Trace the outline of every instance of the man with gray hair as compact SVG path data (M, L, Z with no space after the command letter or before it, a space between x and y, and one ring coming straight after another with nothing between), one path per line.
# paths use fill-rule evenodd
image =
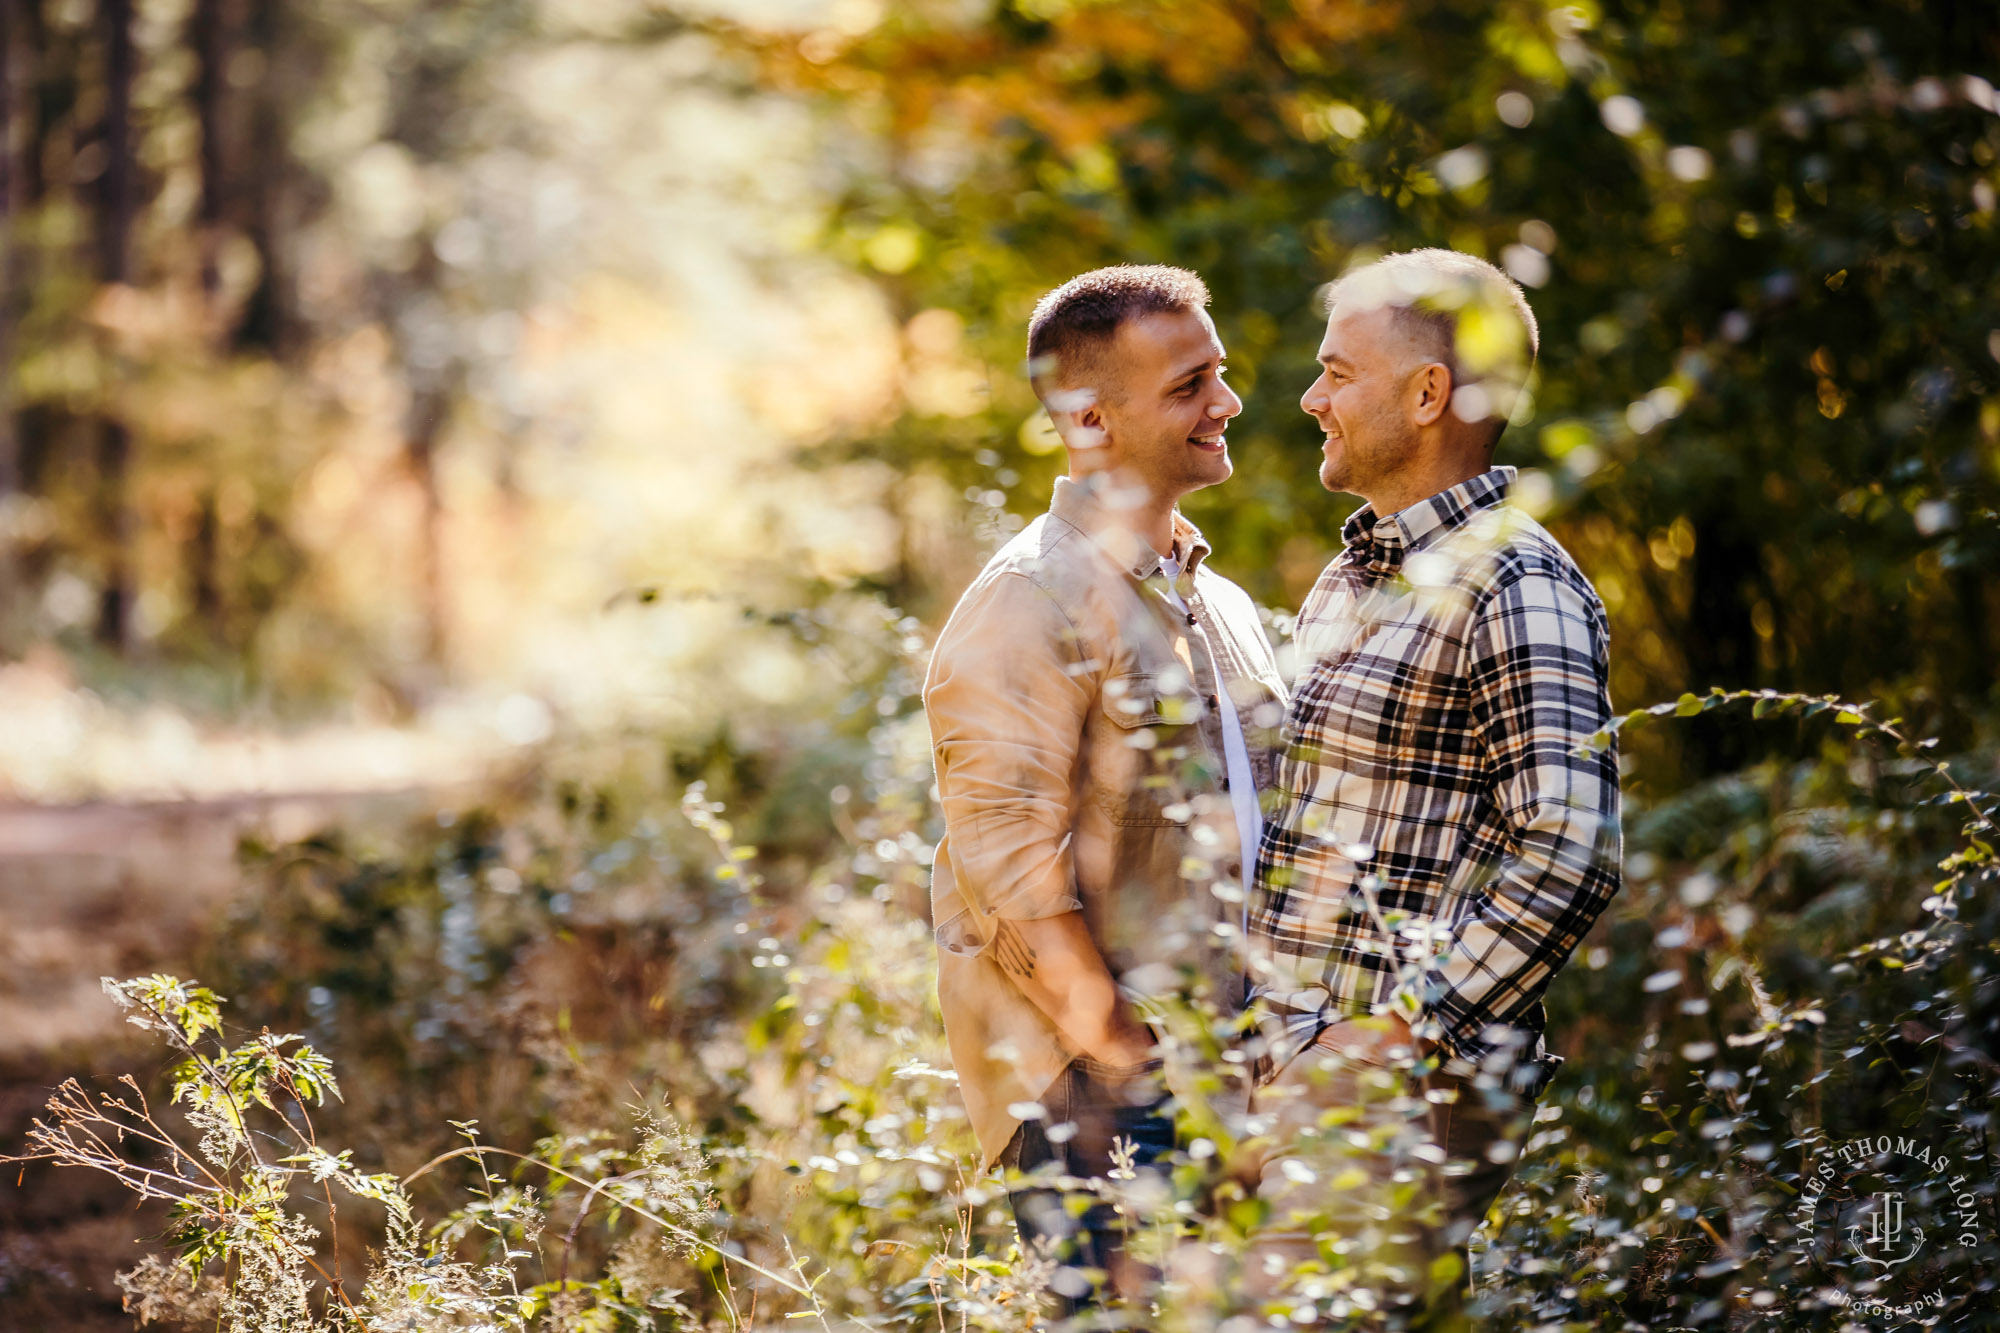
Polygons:
M1607 627L1599 597L1568 554L1532 517L1506 503L1516 470L1491 464L1497 443L1527 384L1540 336L1521 289L1483 259L1422 249L1363 266L1330 287L1320 373L1300 402L1324 431L1320 481L1366 501L1344 526L1344 549L1320 577L1297 622L1298 670L1255 880L1250 925L1264 1054L1253 1124L1273 1146L1259 1189L1272 1207L1271 1230L1253 1257L1253 1281L1283 1284L1302 1261L1332 1253L1349 1271L1341 1282L1307 1276L1301 1289L1372 1290L1399 1321L1449 1323L1463 1294L1467 1240L1506 1181L1537 1097L1561 1060L1545 1051L1542 993L1620 886L1618 766L1613 750L1579 753L1609 721Z

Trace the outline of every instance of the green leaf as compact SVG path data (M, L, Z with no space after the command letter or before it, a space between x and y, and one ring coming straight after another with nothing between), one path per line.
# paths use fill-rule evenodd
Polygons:
M1705 704L1702 698L1691 693L1683 693L1674 707L1675 716L1686 717L1698 715L1704 711Z

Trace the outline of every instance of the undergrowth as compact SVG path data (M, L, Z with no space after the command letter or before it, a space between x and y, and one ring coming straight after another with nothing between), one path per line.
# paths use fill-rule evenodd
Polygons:
M639 746L371 850L329 837L253 852L265 891L211 950L209 980L246 1007L173 976L106 982L110 996L172 1051L164 1083L59 1088L22 1157L101 1170L173 1209L161 1249L118 1278L139 1321L228 1330L649 1330L769 1327L1011 1329L1042 1323L1046 1261L1016 1246L999 1175L979 1175L942 1046L922 900L937 829L912 674L901 672L846 736L825 736L818 771L847 774L817 810L781 782L755 783L703 756L651 757ZM1988 1326L1999 1264L1991 1110L2000 1035L1994 952L2000 932L1986 751L1942 763L1894 722L1839 700L1714 692L1630 716L1775 714L1817 741L1815 758L1768 763L1630 813L1627 888L1550 993L1551 1033L1569 1063L1543 1099L1514 1177L1475 1243L1477 1325L1493 1329ZM1171 1190L1102 1183L1169 1274L1129 1322L1161 1330L1370 1325L1380 1319L1355 1258L1332 1245L1277 1299L1247 1306L1230 1276L1258 1206L1229 1183L1231 1142L1195 1099L1187 1099ZM1857 1246L1869 1172L1903 1189L1908 1215L1952 1218L1912 1263L1884 1267ZM754 848L728 818L716 786L754 807L774 837ZM1834 1160L1847 1193L1809 1185Z

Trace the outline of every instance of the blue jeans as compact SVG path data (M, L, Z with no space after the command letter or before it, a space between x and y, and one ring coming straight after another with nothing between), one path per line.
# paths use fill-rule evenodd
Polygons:
M1166 1177L1175 1142L1169 1095L1159 1077L1160 1061L1119 1069L1079 1056L1040 1098L1046 1117L1024 1122L1001 1155L1001 1165L1023 1174L1104 1179L1114 1167L1113 1146L1118 1139L1131 1142L1134 1170ZM1060 1265L1050 1284L1064 1319L1102 1303L1108 1274L1123 1248L1122 1225L1109 1201L1098 1195L1079 1214L1067 1205L1074 1192L1033 1185L1015 1190L1010 1198L1024 1252L1044 1252Z

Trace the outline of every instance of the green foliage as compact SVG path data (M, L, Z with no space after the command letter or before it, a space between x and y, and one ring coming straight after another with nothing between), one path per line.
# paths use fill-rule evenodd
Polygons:
M342 1058L350 1101L321 1103L307 1090L331 1087L327 1063L289 1037L224 1045L214 995L166 977L116 987L176 1050L201 1042L201 1074L221 1104L314 1107L320 1134L396 1143L405 1168L367 1171L320 1139L261 1167L227 1116L210 1117L240 1170L226 1193L172 1177L184 1206L174 1234L190 1269L239 1274L291 1242L326 1326L660 1329L774 1324L802 1317L924 1329L1029 1327L1048 1265L1014 1249L1001 1180L973 1173L932 1009L930 937L900 902L919 882L934 834L921 755L894 739L902 721L877 740L892 761L855 781L814 858L773 860L744 845L709 786L682 789L678 832L653 812L672 802L631 776L579 789L553 783L545 801L434 827L393 860L346 866L345 911L380 922L369 937L384 978L303 1010ZM1990 1114L2000 1043L1989 750L1942 762L1871 706L1808 696L1708 695L1668 702L1621 720L1685 726L1694 713L1809 717L1825 739L1822 758L1763 765L1635 809L1628 829L1630 886L1550 992L1552 1031L1568 1061L1473 1252L1480 1327L1724 1327L1755 1314L1787 1329L1838 1328L1870 1299L1896 1305L1939 1294L1938 1317L1981 1328L2000 1264ZM1946 1248L1922 1271L1883 1275L1808 1237L1796 1204L1817 1160L1839 1143L1884 1133L1949 1147L1975 1201L1977 1243ZM1168 1192L1118 1177L1092 1185L1128 1216L1137 1250L1169 1265L1151 1326L1207 1330L1241 1309L1231 1266L1264 1217L1231 1179L1235 1145L1192 1095ZM303 1211L326 1184L385 1210L365 1230L376 1257L345 1300ZM1366 1253L1333 1248L1265 1313L1356 1321L1371 1297ZM633 1027L601 1009L618 980L620 935L666 919L687 944L638 999L650 1021ZM405 1023L455 975L453 1040L383 1049L357 1021L376 1006ZM277 875L262 914L290 937L317 918L324 890L294 873ZM454 1120L458 1145L424 1149L426 1115L496 1114L525 1152L490 1144L470 1120ZM37 1148L157 1190L165 1179L58 1136ZM1214 1059L1214 1030L1193 1013L1166 1016L1175 1060ZM350 974L343 926L335 949L292 955L305 991ZM404 1090L448 1076L474 1041L483 1081L411 1105ZM555 991L525 989L563 938L586 965ZM143 1266L126 1279L160 1308L197 1308L201 1291L149 1279ZM603 869L565 902L535 883L574 863ZM539 1030L521 1011L551 1001L567 1016ZM469 893L430 868L476 867ZM232 1275L223 1311L251 1309ZM379 893L397 905L386 917L362 905ZM307 865L344 864L308 846Z
M1025 515L1041 507L1056 459L1025 425L1035 408L1019 370L1025 317L1037 295L1076 271L1116 261L1183 263L1206 276L1245 412L1229 434L1237 478L1188 500L1225 569L1270 605L1296 607L1331 550L1347 505L1318 494L1316 429L1298 412L1321 322L1315 288L1385 250L1442 244L1493 258L1526 283L1543 331L1535 400L1502 442L1501 459L1529 470L1524 493L1597 582L1614 624L1614 693L1624 706L1719 683L1888 698L1957 744L1992 696L1994 532L2000 489L2000 381L1988 294L2000 280L2000 124L1989 75L1999 39L1964 6L1919 4L1519 3L1514 0L1403 0L1392 4L1012 3L984 12L909 2L862 34L737 32L773 81L813 97L837 138L876 135L880 152L853 155L826 244L875 270L921 345L946 311L965 332L956 356L982 369L990 399L933 403L917 392L894 428L852 442L913 469L947 462L965 484ZM1637 777L1671 791L1679 773L1719 772L1751 757L1742 730L1705 725L1648 741Z
M1295 409L1320 325L1313 289L1373 253L1430 243L1491 255L1527 283L1544 331L1534 402L1501 446L1534 506L1593 575L1614 621L1615 693L1630 730L1629 886L1550 992L1552 1031L1568 1060L1474 1255L1482 1328L1840 1328L1935 1291L1934 1322L1990 1327L2000 1264L1992 1111L2000 1045L1991 711L2000 409L1990 295L2000 277L1994 27L1975 6L1402 0L1389 4L1014 0L991 8L843 5L806 33L624 6L257 6L228 79L191 80L173 22L140 25L139 152L163 187L134 234L128 286L84 277L108 197L85 178L103 89L91 6L47 4L31 169L53 171L10 218L11 451L0 457L12 604L4 641L118 639L102 620L125 544L163 663L201 660L301 695L418 697L440 634L406 654L390 622L442 620L415 580L323 603L293 500L340 491L318 468L358 432L412 498L435 486L443 422L502 457L558 413L512 395L506 325L590 250L573 228L538 250L444 234L463 218L539 208L545 164L588 180L632 178L622 141L574 143L519 111L508 77L535 56L655 44L708 79L822 114L823 253L873 277L901 327L900 411L843 418L842 439L779 470L873 459L903 553L873 573L782 583L742 625L824 688L827 705L601 738L385 845L345 831L249 852L258 893L212 944L200 974L278 1031L230 1035L218 993L162 975L109 987L172 1054L157 1115L136 1079L105 1095L64 1084L27 1155L98 1169L173 1207L167 1248L122 1276L135 1315L225 1327L671 1329L819 1321L917 1330L1029 1328L1048 1265L1014 1249L1000 1180L976 1175L937 1026L924 902L938 830L916 700L923 627L956 591L960 492L976 538L997 541L1041 506L1056 461L1018 370L1024 317L1036 294L1085 266L1136 258L1202 270L1248 410L1231 438L1238 478L1190 502L1228 573L1291 608L1332 551L1340 509L1313 482L1314 437ZM1898 1277L1811 1242L1797 1209L1817 1154L1874 1134L1946 1145L1967 1176L1977 1242ZM1104 1183L1155 1256L1204 1249L1217 1265L1164 1287L1155 1328L1227 1328L1229 1267L1262 1215L1224 1176L1236 1145L1194 1096L1169 1198ZM225 113L275 127L222 167L233 202L199 228L184 226L201 87L235 88ZM1263 1314L1353 1320L1360 1263L1327 1253L1313 1312L1302 1289ZM1162 1016L1190 1069L1221 1053L1207 1015ZM413 209L338 222L353 192ZM331 256L312 303L288 255ZM136 461L121 482L110 427L133 431Z

